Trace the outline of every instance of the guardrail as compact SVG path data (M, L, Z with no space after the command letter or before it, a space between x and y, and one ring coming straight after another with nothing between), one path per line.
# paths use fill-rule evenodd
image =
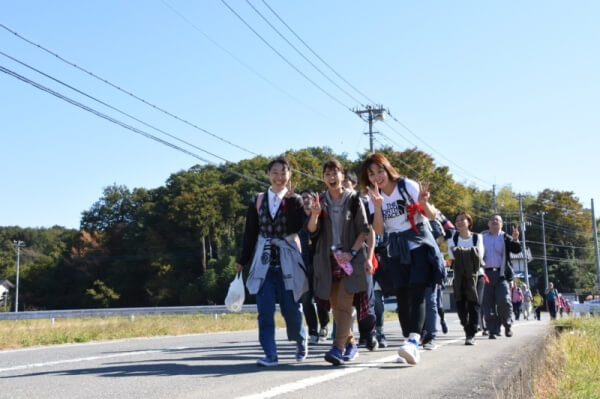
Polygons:
M190 314L213 314L234 313L227 310L224 305L208 305L206 306L190 306L168 307L111 308L95 309L52 310L42 311L5 312L0 314L0 320L16 320L39 319L70 318L93 317L127 316L146 315ZM247 304L242 307L241 313L256 313L256 304ZM277 305L275 310L279 310L279 305Z
M572 304L572 312L579 313L600 313L600 303L576 303Z

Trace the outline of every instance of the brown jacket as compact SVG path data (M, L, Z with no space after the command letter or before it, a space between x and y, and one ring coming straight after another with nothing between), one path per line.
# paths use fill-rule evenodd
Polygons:
M317 229L311 236L314 247L313 265L314 269L314 290L315 296L321 299L329 299L332 285L331 249L332 243L332 236L331 223L327 214L327 204L322 195L321 203L323 210L318 220ZM353 193L346 202L343 209L344 219L341 239L344 252L349 252L359 234L369 232L369 226L364 207L357 193ZM364 243L361 249L352 261L353 273L349 276L344 276L343 279L346 290L350 293L366 291L368 287L364 264L367 256L366 245Z

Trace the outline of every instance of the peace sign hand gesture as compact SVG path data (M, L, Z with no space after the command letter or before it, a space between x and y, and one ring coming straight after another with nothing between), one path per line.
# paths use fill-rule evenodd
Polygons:
M317 194L312 204L310 209L312 217L313 216L319 216L321 212L322 208L320 202L320 198L318 194Z
M377 209L381 207L383 202L383 198L380 193L379 190L377 183L376 184L375 182L373 190L370 186L367 186L368 194L371 200Z
M287 185L288 190L285 195L284 197L287 198L293 198L295 195L295 190L297 186L297 183L292 184L290 179Z
M517 227L518 226L512 225L512 238L514 241L518 241L519 235L519 231Z
M420 204L425 204L429 201L430 195L429 189L430 185L430 183L423 183L419 182L419 197L418 199Z

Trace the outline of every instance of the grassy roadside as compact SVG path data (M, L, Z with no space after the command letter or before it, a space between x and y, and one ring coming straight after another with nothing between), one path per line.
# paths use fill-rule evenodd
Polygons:
M250 313L218 314L216 320L213 314L145 316L135 316L133 321L128 317L83 318L71 319L56 319L53 325L50 320L12 320L0 321L0 349L19 348L31 346L84 342L139 337L159 336L244 330L257 328L256 314ZM280 315L276 315L276 322L278 326L284 326L283 321Z
M565 327L559 335L548 340L546 347L546 356L539 360L544 363L535 379L535 397L539 399L577 398L577 399L600 398L600 318L571 318L558 321L554 324Z
M190 315L136 316L133 321L128 317L82 318L70 319L55 319L54 325L48 319L36 320L12 320L0 321L0 350L33 346L84 342L139 337L161 336L245 330L257 328L257 315L253 313L228 313L215 316L202 314ZM284 321L280 314L276 313L276 327L285 327ZM386 312L385 316L386 320L397 320L396 313Z

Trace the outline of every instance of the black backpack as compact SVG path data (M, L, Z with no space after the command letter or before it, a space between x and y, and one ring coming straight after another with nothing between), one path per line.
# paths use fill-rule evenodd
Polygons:
M459 232L455 232L455 234L453 235L453 239L454 245L456 248L458 245ZM472 235L473 248L477 246L478 238L478 234L474 233Z

